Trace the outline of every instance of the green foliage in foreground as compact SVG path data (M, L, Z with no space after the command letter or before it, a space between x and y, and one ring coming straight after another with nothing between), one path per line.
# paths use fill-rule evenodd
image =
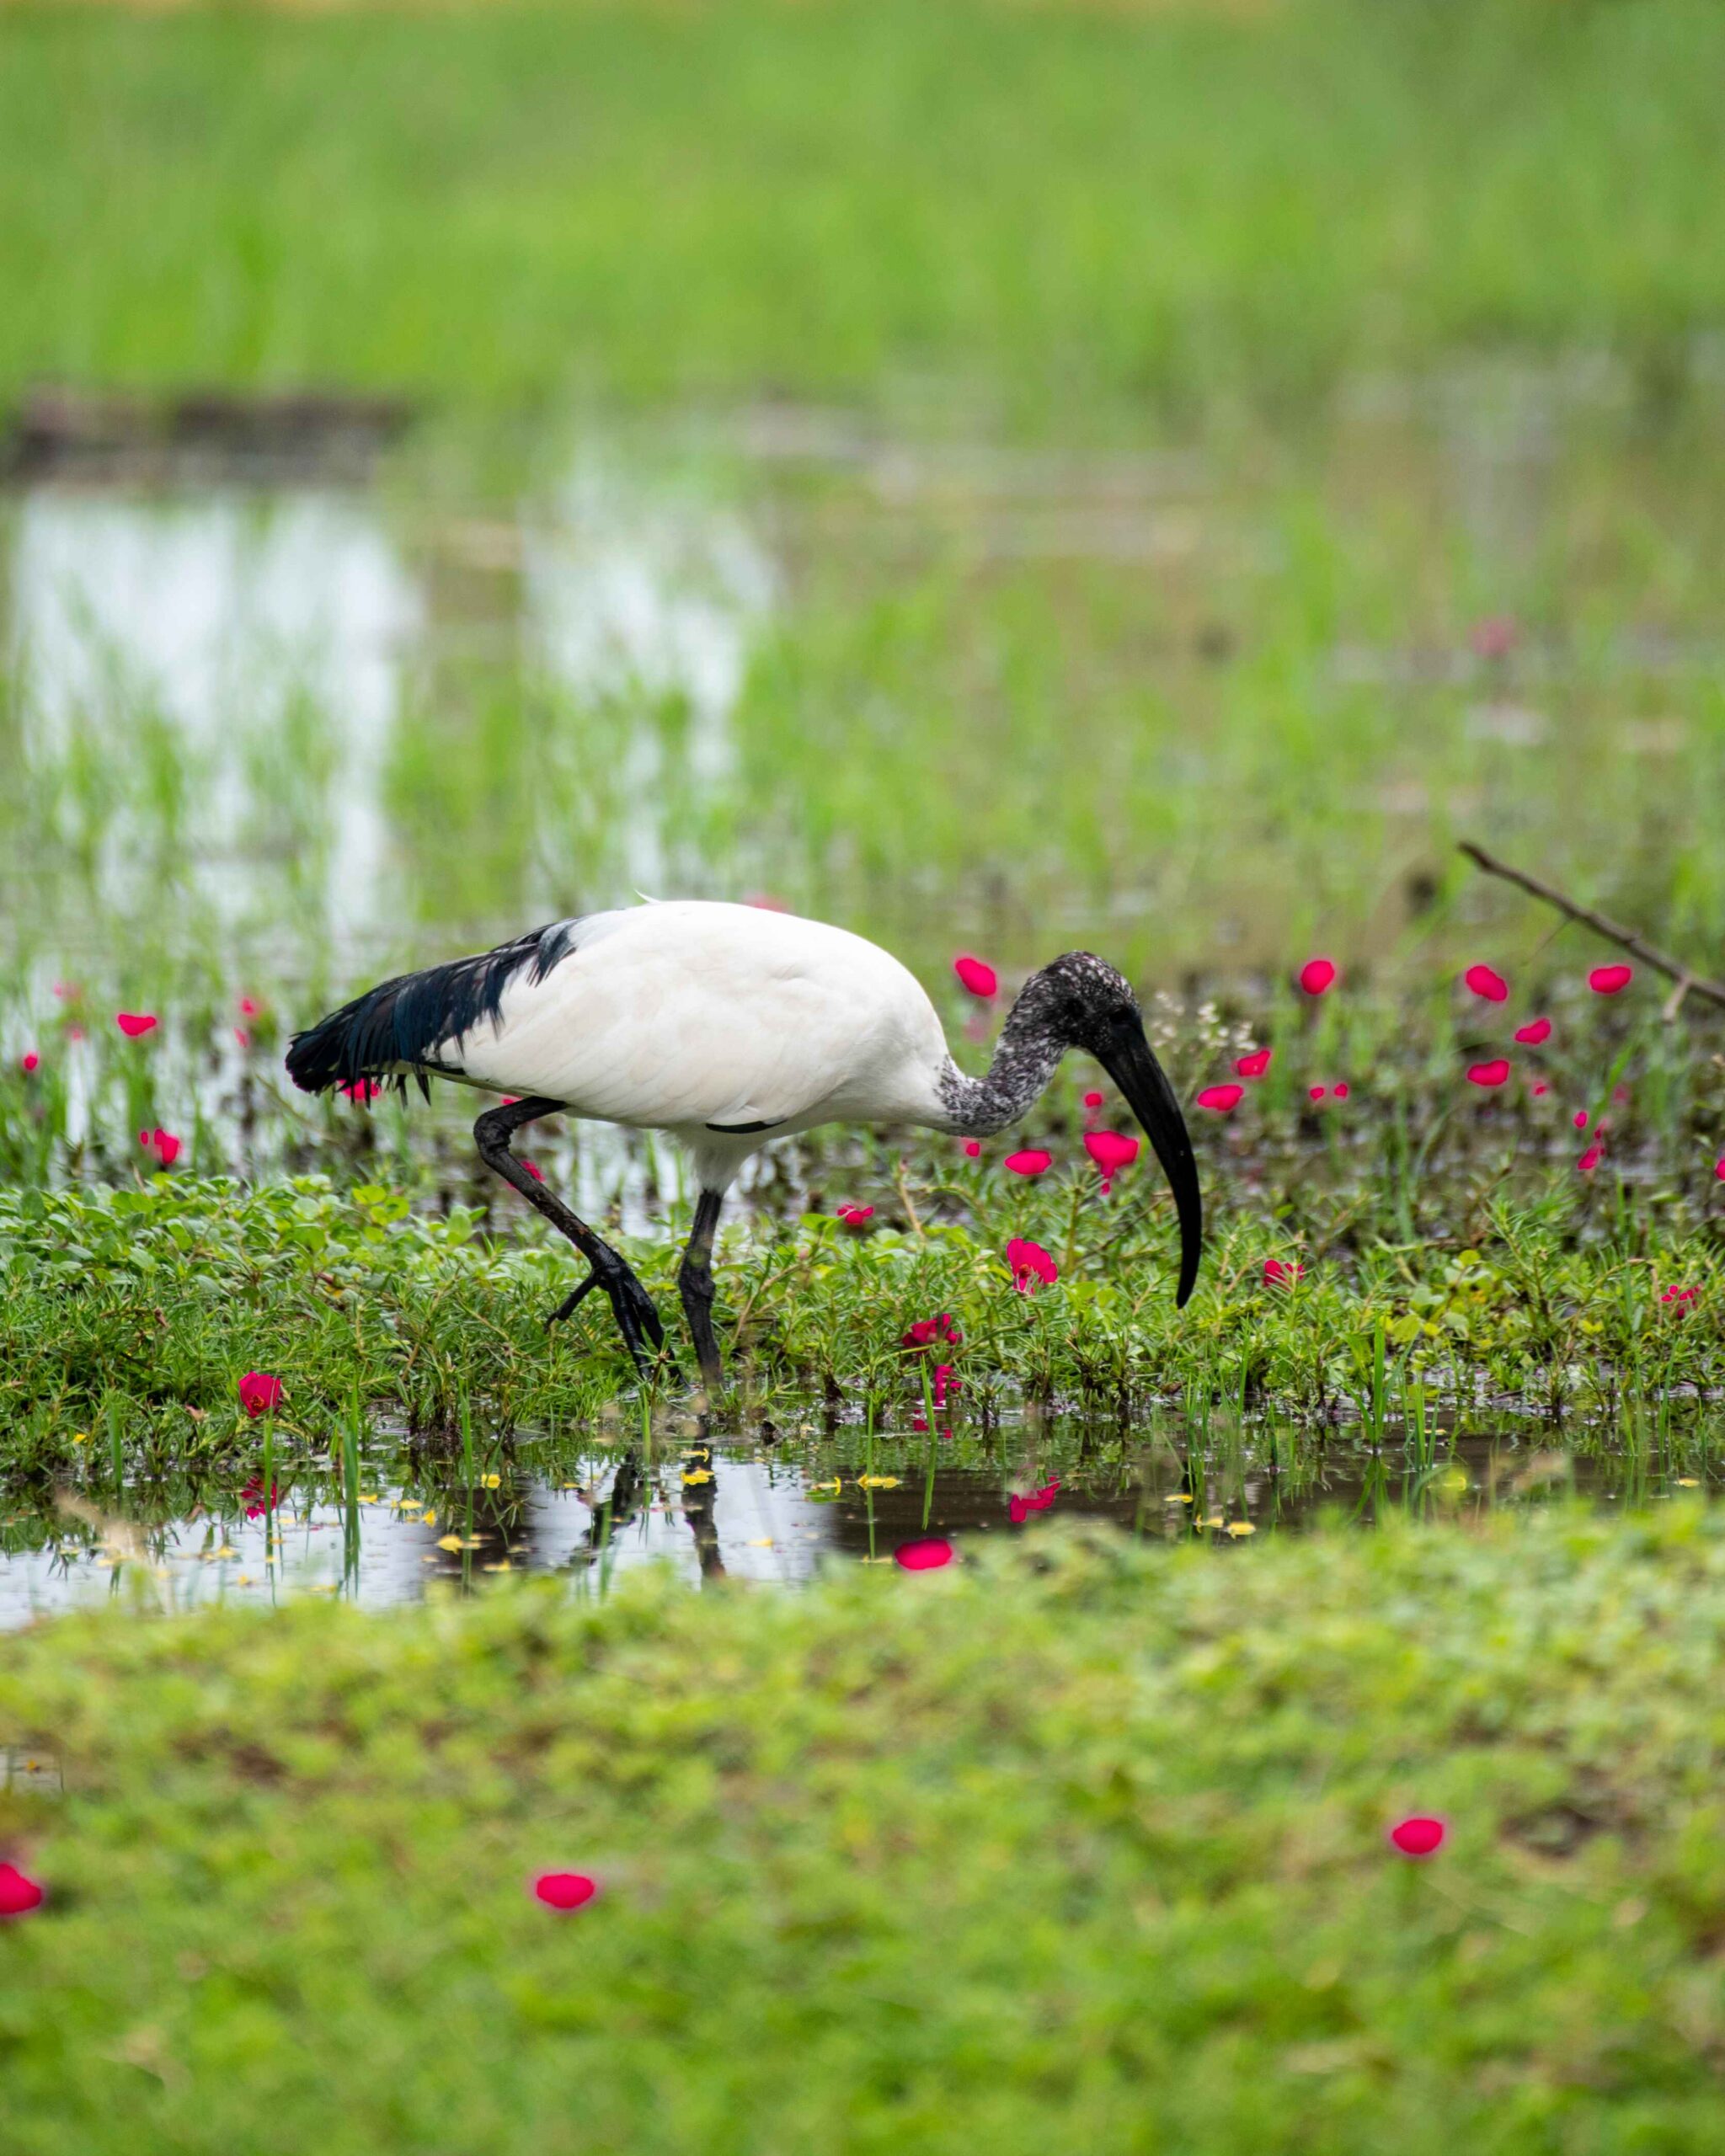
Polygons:
M1193 1304L1174 1310L1172 1237L1166 1199L1103 1202L1083 1170L1030 1187L973 1174L970 1224L882 1230L856 1241L827 1218L725 1232L718 1318L743 1412L782 1401L868 1401L884 1427L922 1404L927 1358L905 1353L900 1337L915 1321L951 1312L964 1338L939 1350L966 1387L953 1415L976 1414L1004 1393L1121 1408L1161 1397L1202 1411L1212 1401L1401 1417L1416 1385L1433 1398L1515 1393L1553 1412L1725 1384L1725 1302L1712 1235L1664 1214L1612 1213L1589 1189L1481 1209L1478 1248L1342 1239L1290 1288L1265 1279L1266 1258L1295 1262L1297 1246L1274 1222L1223 1211ZM379 1184L338 1193L321 1177L259 1187L158 1177L140 1188L0 1192L0 1390L8 1473L56 1477L107 1458L115 1440L141 1472L251 1460L258 1437L236 1399L239 1375L259 1368L285 1380L285 1435L328 1444L361 1402L428 1430L453 1430L465 1408L505 1434L521 1425L600 1423L617 1434L617 1401L635 1381L607 1308L595 1295L574 1325L547 1331L542 1321L575 1277L565 1246L533 1226L519 1236L482 1235L473 1212L428 1216ZM688 1372L675 1283L678 1245L670 1237L622 1244L658 1301ZM1036 1236L1059 1257L1059 1284L1017 1294L1004 1251L1012 1235ZM654 1390L673 1399L681 1380L666 1370ZM76 1439L101 1425L104 1442L82 1452Z
M590 386L634 393L772 392L879 399L903 377L958 376L1021 413L1141 394L1299 396L1350 368L1415 364L1456 344L1619 347L1667 385L1685 368L1686 340L1725 319L1725 232L1717 215L1717 85L1725 67L1725 23L1711 0L1640 0L1633 7L1483 0L1434 7L1299 0L1262 11L921 6L914 0L854 0L814 8L487 7L306 14L224 8L164 19L54 6L7 9L0 29L0 387L48 374L98 382L387 385L506 399Z
M1559 1513L1471 1536L1412 1530L1177 1556L1044 1533L1033 1550L933 1574L852 1571L798 1597L636 1582L605 1604L529 1588L382 1620L305 1604L277 1616L67 1621L23 1637L0 1672L0 1732L63 1763L66 1797L0 1797L0 1835L51 1886L50 1910L0 1933L0 2052L9 2150L249 2152L626 2149L633 2156L831 2156L832 2152L1260 2151L1266 2156L1578 2156L1716 2149L1724 2137L1725 1520L1693 1503L1609 1525ZM601 1897L568 1919L537 1907L525 1883L545 1867L596 1873ZM1410 1810L1447 1816L1450 1842L1423 1868L1389 1851L1385 1828Z

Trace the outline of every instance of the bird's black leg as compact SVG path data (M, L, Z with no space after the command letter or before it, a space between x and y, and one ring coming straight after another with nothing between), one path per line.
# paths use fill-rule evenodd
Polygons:
M724 1383L723 1365L710 1315L715 1295L709 1261L722 1204L722 1194L704 1188L699 1194L692 1232L678 1274L679 1290L705 1385L715 1390Z
M510 1149L515 1130L541 1116L562 1110L563 1102L536 1097L490 1109L478 1118L473 1129L480 1157L564 1235L588 1261L592 1271L547 1321L553 1323L569 1315L595 1285L606 1294L626 1342L642 1375L648 1375L656 1353L665 1346L664 1327L650 1297L623 1258L543 1184L535 1179Z

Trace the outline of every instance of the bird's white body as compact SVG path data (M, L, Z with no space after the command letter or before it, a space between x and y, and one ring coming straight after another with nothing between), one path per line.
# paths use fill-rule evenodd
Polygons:
M525 966L504 987L497 1023L482 1017L466 1033L436 1048L435 1065L481 1087L563 1102L571 1114L670 1133L689 1149L704 1188L726 1189L747 1155L772 1139L834 1120L900 1121L952 1129L939 1085L950 1060L940 1021L924 988L900 962L869 941L832 926L768 910L717 902L658 902L585 917L574 926L572 947L537 980Z

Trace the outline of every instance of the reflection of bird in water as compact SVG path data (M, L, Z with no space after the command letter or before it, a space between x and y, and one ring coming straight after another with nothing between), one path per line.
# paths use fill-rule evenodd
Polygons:
M682 1509L692 1534L702 1578L724 1577L726 1572L720 1550L716 1519L717 1476L711 1444L707 1436L703 1420L700 1438L686 1450L682 1474Z
M833 926L748 906L676 901L555 922L490 952L386 981L294 1038L286 1062L296 1085L312 1091L417 1078L436 1075L511 1096L475 1123L480 1156L569 1240L591 1269L553 1315L566 1319L595 1286L606 1294L628 1348L644 1372L665 1339L659 1313L628 1262L511 1152L512 1134L537 1118L561 1111L673 1134L692 1155L700 1193L678 1285L705 1382L721 1383L710 1259L723 1198L747 1157L772 1139L832 1122L895 1122L975 1135L998 1131L1028 1113L1070 1048L1100 1060L1146 1130L1173 1189L1183 1242L1177 1300L1187 1301L1199 1268L1202 1211L1195 1164L1179 1105L1147 1042L1139 1006L1124 978L1097 957L1069 953L1032 976L1012 1006L987 1075L968 1078L953 1064L935 1007L912 974L880 947Z

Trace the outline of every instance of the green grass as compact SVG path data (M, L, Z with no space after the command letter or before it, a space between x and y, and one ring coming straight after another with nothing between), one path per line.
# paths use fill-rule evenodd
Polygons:
M236 8L154 18L52 6L7 9L0 48L0 392L47 374L89 384L371 384L510 403L581 388L638 396L776 393L889 403L939 381L1019 421L1141 399L1300 401L1359 369L1417 366L1460 348L1619 350L1658 393L1684 379L1690 340L1725 323L1725 243L1716 212L1714 86L1725 66L1725 26L1708 0L1564 7L1516 0L1432 8L1300 0L1258 13L857 3L796 8L755 4L726 8L519 7L302 15Z
M1279 2156L1597 2156L1711 2149L1725 2132L1718 1945L1725 1920L1720 1689L1725 1679L1725 1521L1685 1504L1649 1523L1546 1516L1472 1536L1409 1531L1171 1557L1105 1537L1041 1538L1035 1559L990 1558L936 1576L857 1570L797 1597L634 1583L604 1604L528 1589L381 1620L303 1604L279 1616L70 1621L24 1636L0 1668L0 1734L61 1762L66 1796L0 1795L0 1836L51 1891L48 1908L0 1936L0 2034L9 2147L24 2156L152 2148L200 2152L628 2149L632 2156L1083 2149ZM601 1896L573 1919L551 1916L526 1891L542 1868L595 1873ZM1386 1827L1412 1810L1448 1817L1448 1845L1419 1868L1386 1848Z

